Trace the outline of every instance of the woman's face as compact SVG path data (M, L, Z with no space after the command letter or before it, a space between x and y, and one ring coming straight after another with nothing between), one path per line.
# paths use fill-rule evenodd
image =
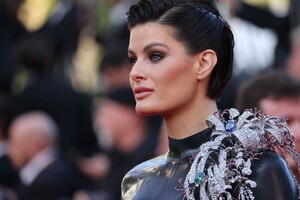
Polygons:
M197 74L198 58L197 56L189 55L186 48L183 43L177 40L173 36L173 30L171 27L155 23L145 23L147 24L136 25L131 31L129 48L128 50L129 60L132 65L132 69L130 75L130 83L135 95L136 103L136 110L138 114L145 115L161 114L162 115L170 114L174 111L184 110L192 103L197 92Z

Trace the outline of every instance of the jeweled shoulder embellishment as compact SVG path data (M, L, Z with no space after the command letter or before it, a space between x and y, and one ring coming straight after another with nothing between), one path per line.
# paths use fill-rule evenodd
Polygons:
M254 198L251 189L256 187L256 182L247 177L252 173L251 165L254 158L258 155L261 150L269 149L281 152L283 148L292 156L297 164L299 172L300 166L300 157L295 150L293 140L293 136L289 129L285 120L281 118L263 115L259 112L254 112L251 110L247 110L240 115L237 109L232 108L221 113L219 112L207 118L207 125L213 129L212 139L199 147L199 152L194 156L192 164L183 184L184 194L184 199L195 200L195 198L203 200L232 200L233 198L230 191L237 191L238 200L253 200ZM196 190L198 190L199 197L195 197Z

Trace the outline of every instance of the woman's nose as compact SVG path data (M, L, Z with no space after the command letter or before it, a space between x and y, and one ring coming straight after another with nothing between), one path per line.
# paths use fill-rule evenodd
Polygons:
M129 77L130 75L130 79L137 82L142 80L145 79L146 79L146 75L145 71L139 62L136 62L134 66L132 68Z

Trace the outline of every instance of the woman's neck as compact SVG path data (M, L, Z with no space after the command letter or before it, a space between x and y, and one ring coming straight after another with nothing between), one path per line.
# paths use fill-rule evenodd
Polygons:
M218 110L217 107L215 100L214 100L206 98L201 102L199 102L187 108L180 109L171 113L164 115L163 116L166 123L167 130L169 138L170 137L176 139L180 139L188 137L194 134L207 128L206 120L209 115L211 115Z

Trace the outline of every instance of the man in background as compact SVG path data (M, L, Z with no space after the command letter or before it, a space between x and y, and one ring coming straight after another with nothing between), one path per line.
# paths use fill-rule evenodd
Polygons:
M283 72L277 71L279 72L274 71L250 79L243 84L242 85L239 90L236 105L241 112L249 108L256 108L261 110L263 114L266 114L272 116L277 116L286 118L290 128L291 132L294 134L296 147L296 151L300 153L300 80L294 78ZM294 162L289 162L289 163L293 169L297 168L296 167ZM300 174L295 174L298 178L299 180L299 175ZM296 173L298 170L294 170Z
M16 190L20 200L56 200L62 198L71 198L76 188L75 182L72 177L71 171L67 164L60 158L57 152L57 140L58 128L52 119L45 113L38 111L34 111L32 112L24 113L13 120L9 130L9 156L11 159L13 165L18 169L21 182L20 186Z

